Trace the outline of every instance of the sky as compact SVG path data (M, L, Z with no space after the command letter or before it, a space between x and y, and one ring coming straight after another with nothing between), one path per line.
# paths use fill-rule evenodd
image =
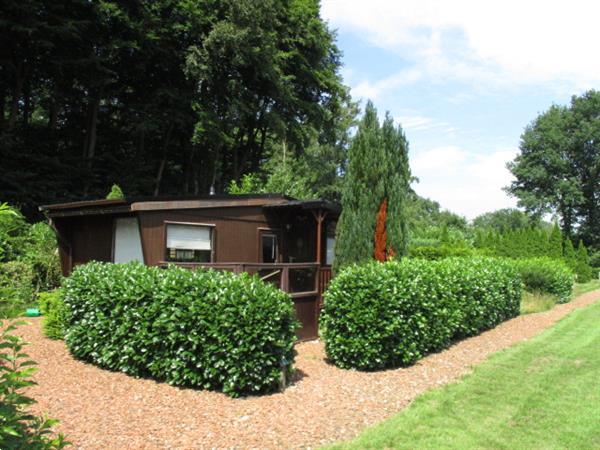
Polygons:
M501 189L513 180L505 165L518 154L520 136L527 125L553 104L568 104L572 95L579 95L587 90L600 88L600 27L596 24L600 13L600 2L593 0L516 0L402 0L322 0L321 15L337 33L337 43L343 54L343 77L355 100L372 100L382 117L387 110L403 128L409 141L411 170L420 181L413 186L419 195L438 201L442 207L471 219L482 213L508 207L515 207L517 202Z

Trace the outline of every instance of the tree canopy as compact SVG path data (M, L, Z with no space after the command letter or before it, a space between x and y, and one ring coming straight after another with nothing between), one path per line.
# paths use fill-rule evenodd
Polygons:
M0 158L3 162L0 190L1 199L20 206L26 215L33 215L38 204L90 197L104 197L115 181L130 195L191 194L208 193L211 186L222 192L231 180L240 180L244 174L258 172L265 161L284 145L292 158L300 158L309 150L338 152L345 148L350 97L340 78L341 54L335 43L335 35L319 15L319 0L195 0L143 0L139 2L93 1L48 2L40 0L7 0L0 5L2 45L0 52Z
M516 179L507 190L519 199L519 204L533 214L556 213L560 217L563 233L570 238L576 235L584 240L586 244L600 249L600 163L600 92L592 90L580 96L573 96L569 107L554 106L536 118L525 130L521 138L520 153L508 166Z

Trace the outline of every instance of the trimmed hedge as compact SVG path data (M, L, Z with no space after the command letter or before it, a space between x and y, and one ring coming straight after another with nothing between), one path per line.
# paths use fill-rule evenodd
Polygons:
M40 311L43 315L42 328L45 335L50 338L55 339L64 339L66 324L66 308L62 298L62 292L59 288L55 290L47 292L42 292L38 294L38 302Z
M292 301L287 294L253 276L201 269L194 271L173 267L165 269L145 266L139 263L113 264L93 262L77 268L64 284L64 301L67 306L67 322L66 343L73 355L103 367L136 376L150 377L173 384L222 391L233 396L273 391L278 387L283 369L289 371L293 362L296 323Z
M375 370L411 364L429 352L441 349L449 345L453 339L476 334L518 314L521 296L521 282L518 272L509 261L490 258L465 259L460 257L435 261L411 259L349 267L333 279L325 293L324 308L321 318L327 356L338 367L365 370Z
M515 260L514 263L519 270L526 291L551 294L557 296L560 303L566 303L571 299L574 275L566 264L562 260L547 258L533 258L529 259Z

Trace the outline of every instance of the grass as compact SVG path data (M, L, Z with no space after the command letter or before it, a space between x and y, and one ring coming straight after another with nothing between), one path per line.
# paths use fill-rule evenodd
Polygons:
M557 297L547 294L527 292L524 292L521 303L520 312L521 315L545 311L553 308L557 302ZM575 284L573 289L572 298L575 298L585 293L595 290L600 289L600 280L593 280L589 282L581 284Z
M522 315L539 312L545 311L550 309L554 307L557 303L557 297L549 294L545 294L537 292L529 292L525 291L522 298L520 308L520 314Z
M533 339L496 354L459 382L425 393L403 412L360 435L357 439L330 447L336 449L384 448L389 449L434 449L438 448L477 449L487 448L500 449L583 449L600 448L600 386L598 382L600 371L600 301L584 309L576 310L558 323Z
M585 293L595 290L600 289L600 280L596 279L587 283L577 284L574 285L574 287L572 297L574 298L579 296Z

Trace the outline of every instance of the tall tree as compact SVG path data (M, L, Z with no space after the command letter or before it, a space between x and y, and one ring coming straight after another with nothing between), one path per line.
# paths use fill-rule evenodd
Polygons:
M379 216L385 216L385 230L380 230L378 237L380 241L385 234L385 244L379 242L378 252L390 256L394 254L401 256L406 251L406 213L404 207L408 193L410 174L408 163L408 144L400 127L395 127L391 116L387 115L381 128L376 110L371 102L368 102L354 138L350 146L348 157L348 167L342 193L342 211L337 228L334 269L337 270L349 264L363 262L374 258L375 250L377 217L382 205L386 205L386 213Z
M600 184L600 92L592 90L578 97L574 96L569 107L553 106L534 120L525 130L521 138L520 153L508 166L516 179L507 190L518 198L520 205L538 215L549 212L557 213L561 219L563 233L570 238L577 232L590 245L600 248L600 194L598 188Z

